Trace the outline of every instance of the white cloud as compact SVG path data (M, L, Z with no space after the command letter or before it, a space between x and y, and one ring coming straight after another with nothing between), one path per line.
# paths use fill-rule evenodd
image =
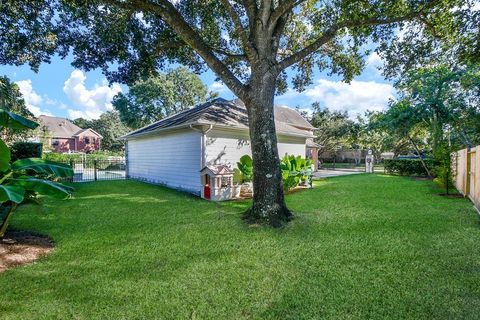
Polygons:
M326 107L332 110L347 111L351 118L359 114L362 115L368 110L377 111L385 109L390 99L395 99L395 90L393 86L389 84L370 81L353 81L349 84L341 81L334 81L319 79L314 86L300 93L289 90L282 98L292 101L298 101L302 100L307 103L319 102L322 107Z
M87 117L85 113L85 112L78 110L68 109L68 115L70 119L85 118Z
M209 86L209 90L215 92L220 93L218 94L224 93L228 91L228 89L223 83L216 81Z
M380 56L375 52L373 52L367 57L366 62L366 70L369 71L373 72L377 75L381 75L381 70L384 66L384 62Z
M69 112L71 111L77 115L81 113L85 118L90 119L98 118L104 111L113 109L111 102L114 96L118 93L122 91L119 84L114 84L110 86L105 82L100 85L95 85L92 89L88 89L85 85L86 75L80 70L74 70L64 84L63 90L70 100L76 104L82 110L76 110L70 109Z
M40 106L44 101L42 97L36 93L33 88L32 83L30 79L26 80L23 80L15 82L18 86L21 94L22 94L25 101L26 106L35 116L44 115L52 115L48 110L42 110Z
M386 107L389 100L394 98L395 90L393 85L371 81L353 81L349 84L339 81L336 82L322 79L319 79L317 85L308 90L304 93L313 100L318 101L323 105L333 110L347 111L352 116L363 113L368 110L382 110Z
M383 65L383 61L381 57L375 52L374 52L370 54L367 59L367 64L370 66L379 67Z

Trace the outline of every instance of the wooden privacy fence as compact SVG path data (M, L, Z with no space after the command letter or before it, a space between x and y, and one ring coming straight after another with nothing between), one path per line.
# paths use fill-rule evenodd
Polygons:
M473 148L460 150L453 154L453 159L452 163L453 169L453 176L456 188L465 196L470 198L477 208L480 210L480 146Z

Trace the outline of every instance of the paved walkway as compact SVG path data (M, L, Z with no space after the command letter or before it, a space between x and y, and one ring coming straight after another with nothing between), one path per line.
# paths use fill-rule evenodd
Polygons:
M313 174L314 178L324 178L338 176L348 175L364 173L364 171L346 170L329 170L321 169L319 170Z

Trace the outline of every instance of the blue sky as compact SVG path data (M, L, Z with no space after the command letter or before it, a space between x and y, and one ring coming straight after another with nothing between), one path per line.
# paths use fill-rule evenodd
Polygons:
M51 63L42 65L38 73L34 73L28 66L0 66L0 75L7 75L10 79L18 84L30 110L36 115L45 114L64 117L72 119L77 117L96 118L103 112L112 108L111 101L114 95L121 91L125 92L129 88L116 84L110 87L100 70L85 72L76 69L70 65L71 59L62 60L58 58L53 58ZM290 90L284 95L276 97L276 104L307 109L313 102L318 101L322 106L337 110L346 110L352 117L358 114L362 114L367 110L379 110L385 107L389 99L394 98L395 92L391 84L383 78L377 68L381 65L381 59L374 53L366 58L367 64L362 74L354 79L351 84L343 83L340 78L317 72L314 77L314 83L301 93ZM215 82L215 77L212 72L207 72L201 75L202 80L211 90L219 93L221 97L228 99L235 97L223 84Z

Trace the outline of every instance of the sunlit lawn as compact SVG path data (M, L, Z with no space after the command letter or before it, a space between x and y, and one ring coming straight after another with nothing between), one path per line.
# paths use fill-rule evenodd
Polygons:
M74 199L66 201L46 200L44 208L24 206L15 217L12 227L37 231L52 236L57 246L54 253L34 264L17 268L0 274L0 319L218 319L265 318L278 319L347 318L476 319L480 318L480 226L477 214L467 200L441 198L430 182L378 175L353 175L316 182L314 189L287 196L288 203L297 218L283 230L248 226L241 221L240 213L247 208L248 202L211 203L164 188L131 181L104 182L77 184Z

